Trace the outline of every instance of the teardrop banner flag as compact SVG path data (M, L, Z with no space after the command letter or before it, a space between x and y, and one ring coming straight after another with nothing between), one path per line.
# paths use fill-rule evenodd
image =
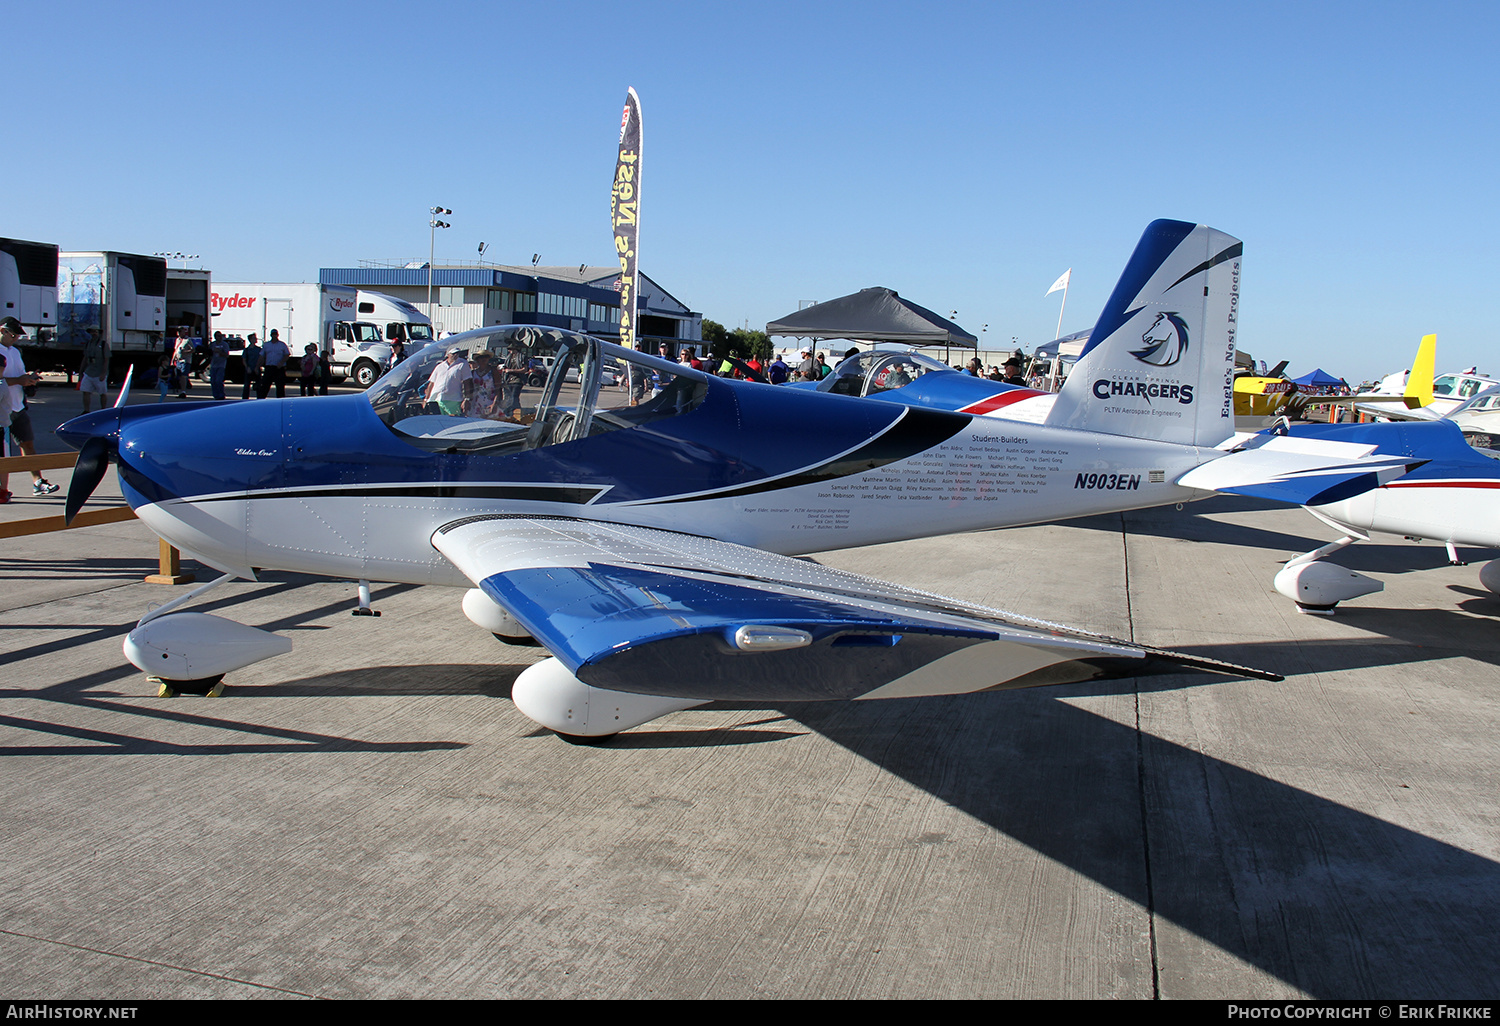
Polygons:
M621 316L620 329L620 344L629 349L635 349L637 338L637 292L641 138L641 117L639 100L634 88L629 88L622 116L618 155L611 200L611 217L615 249L620 269L619 287Z

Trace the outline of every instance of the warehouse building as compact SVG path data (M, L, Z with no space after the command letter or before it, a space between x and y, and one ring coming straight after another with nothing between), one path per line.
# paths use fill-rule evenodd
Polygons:
M617 341L621 332L617 266L523 267L489 265L434 266L431 271L431 303L429 307L429 270L425 263L418 265L320 269L319 283L353 286L385 293L409 302L430 316L436 331L444 334L499 324L529 323L570 329ZM640 274L637 315L641 339L701 341L702 314L694 312L645 275Z

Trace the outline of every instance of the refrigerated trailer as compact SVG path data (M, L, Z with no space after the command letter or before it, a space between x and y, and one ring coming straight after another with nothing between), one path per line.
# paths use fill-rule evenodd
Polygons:
M169 268L163 258L109 251L60 253L55 277L58 300L58 328L53 342L36 347L49 358L43 364L71 373L75 371L90 329L97 329L110 345L112 377L122 373L126 365L135 364L138 370L153 366L165 348L174 346L177 329L184 326L199 345L205 340L210 311L211 273L205 269Z
M55 333L57 322L57 277L59 249L57 245L0 238L0 317L15 316L27 330L32 340Z
M56 278L58 305L58 329L51 342L37 344L38 365L72 373L76 368L90 329L97 329L110 346L112 368L128 362L153 363L162 350L167 326L167 268L163 258L109 251L60 252Z

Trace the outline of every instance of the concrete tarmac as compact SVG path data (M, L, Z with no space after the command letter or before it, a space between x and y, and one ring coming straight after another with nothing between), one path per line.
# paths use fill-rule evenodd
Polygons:
M1278 670L1282 684L1195 673L954 698L750 708L718 704L670 715L596 748L570 746L517 713L507 697L516 675L543 653L504 646L462 617L457 590L377 585L378 618L352 618L355 584L274 573L223 587L192 607L284 633L295 651L230 675L224 697L159 699L120 653L121 638L147 608L184 590L141 582L156 567L157 539L137 522L11 540L0 563L0 759L0 974L10 998L332 997L697 998L1494 998L1500 988L1499 600L1478 585L1478 563L1500 553L1463 550L1474 566L1448 567L1442 547L1385 539L1347 549L1335 561L1385 581L1386 591L1345 604L1334 618L1301 615L1270 586L1281 561L1332 539L1307 513L1225 497L1193 506L822 554L826 564L1159 645ZM52 423L76 409L76 393L42 389ZM60 496L0 507L5 520L61 506Z

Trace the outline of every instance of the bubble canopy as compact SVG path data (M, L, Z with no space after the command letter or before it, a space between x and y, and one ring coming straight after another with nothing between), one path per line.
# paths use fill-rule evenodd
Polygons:
M428 345L381 377L365 394L378 417L403 441L426 451L505 453L564 443L687 413L699 406L708 392L708 374L575 332L533 325L502 325L461 333Z
M871 350L854 355L842 362L816 386L821 391L858 396L867 396L909 385L923 374L934 372L951 372L952 368L927 355L909 350Z

